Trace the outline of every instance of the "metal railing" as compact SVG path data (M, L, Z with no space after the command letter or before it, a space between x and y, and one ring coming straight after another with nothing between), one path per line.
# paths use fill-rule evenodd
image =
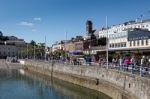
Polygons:
M118 71L125 72L129 73L133 75L136 74L134 75L139 75L141 77L150 77L150 67L146 66L133 65L133 64L128 65L122 64L123 65L116 64L114 65L113 63L109 63L108 68L109 69L117 70ZM53 65L57 65L55 64L61 65L65 65L69 66L70 65L77 66L81 65L80 66L84 65L85 66L97 66L101 68L107 68L107 66L106 62L99 64L100 63L88 62L84 63L84 62L73 61L69 61L55 60L44 61L42 60L30 60L30 61L34 62L33 61L41 64L44 63L50 64Z

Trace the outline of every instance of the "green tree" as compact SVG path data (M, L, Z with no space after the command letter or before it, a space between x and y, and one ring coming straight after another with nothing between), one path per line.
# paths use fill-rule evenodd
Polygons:
M36 42L33 40L32 39L30 43L32 46L36 45Z
M20 52L18 53L20 57L25 58L28 56L28 58L34 58L34 54L35 52L35 57L36 59L40 59L44 58L45 54L45 43L40 43L36 44L36 42L32 40L29 44L28 42L26 46L28 46L23 48L22 48Z

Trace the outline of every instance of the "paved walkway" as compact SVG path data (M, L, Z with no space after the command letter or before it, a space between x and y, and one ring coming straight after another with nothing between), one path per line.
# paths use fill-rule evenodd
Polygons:
M0 69L5 69L9 68L8 65L7 65L5 60L4 59L0 59Z
M22 68L19 63L14 63L6 62L6 60L4 59L0 59L0 69L17 69Z

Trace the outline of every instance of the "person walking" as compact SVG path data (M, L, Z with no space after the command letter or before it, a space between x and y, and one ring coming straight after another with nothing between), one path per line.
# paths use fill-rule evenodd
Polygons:
M119 65L121 71L123 68L123 60L121 56L119 60Z
M143 69L144 71L143 67L145 66L145 56L142 56L141 60L140 73L141 78L143 75Z
M124 68L122 68L127 70L125 71L128 71L129 59L128 57L125 57L123 64L124 62Z
M133 71L136 65L136 61L134 56L132 56L132 58L130 59L131 71L132 75L133 73Z

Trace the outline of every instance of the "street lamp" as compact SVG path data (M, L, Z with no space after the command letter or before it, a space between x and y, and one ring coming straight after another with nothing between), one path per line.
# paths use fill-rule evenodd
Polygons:
M89 65L91 65L91 55L90 50L91 52L91 42L90 40L89 49Z
M45 62L46 60L46 35L45 37Z
M66 50L67 44L67 31L65 34L65 41L64 45L65 57L64 55L66 61L67 59L67 48Z
M28 58L28 42L27 44L27 60Z
M89 43L89 55L90 57L90 52L91 46Z
M35 43L34 45L34 61L35 59Z
M106 40L106 47L107 45L106 50L106 54L107 66L107 70L108 68L108 61L109 63L108 59L108 55L109 43L109 39L108 32L107 28L108 30L107 21L107 15L106 17L106 31L107 35Z

